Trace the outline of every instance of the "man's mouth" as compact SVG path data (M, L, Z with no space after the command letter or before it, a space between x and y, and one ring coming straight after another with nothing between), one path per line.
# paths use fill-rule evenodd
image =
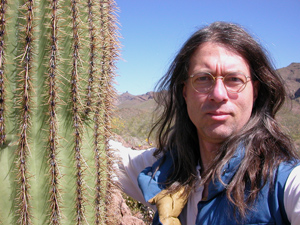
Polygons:
M231 115L231 113L220 111L211 111L206 114L212 118L212 119L217 120L224 120L228 119Z

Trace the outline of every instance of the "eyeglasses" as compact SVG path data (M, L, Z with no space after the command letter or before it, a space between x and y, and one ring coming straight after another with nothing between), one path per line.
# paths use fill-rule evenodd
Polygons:
M231 93L238 93L242 91L243 91L246 86L248 81L250 81L250 77L243 74L244 73L237 72L229 73L224 76L214 76L210 73L206 72L200 72L190 76L191 80L192 88L193 86L194 90L200 93L208 93L213 87L216 82L217 79L222 79L224 85L227 91Z

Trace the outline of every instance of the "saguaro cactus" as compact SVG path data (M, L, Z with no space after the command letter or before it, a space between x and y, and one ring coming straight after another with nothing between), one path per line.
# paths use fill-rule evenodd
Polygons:
M115 93L113 86L115 63L118 56L118 33L116 15L116 3L112 0L88 0L84 1L74 0L67 1L55 0L14 0L8 1L0 0L0 195L0 224L105 224L107 220L106 215L110 194L112 160L108 145L111 110Z

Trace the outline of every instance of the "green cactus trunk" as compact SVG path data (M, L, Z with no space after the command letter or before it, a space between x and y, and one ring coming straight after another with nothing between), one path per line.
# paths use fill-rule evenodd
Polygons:
M72 0L68 1L54 0L14 0L10 1L0 0L0 148L0 224L106 224L108 220L106 211L109 204L112 164L112 154L107 146L110 133L110 120L115 92L113 87L115 64L118 57L118 32L116 17L116 3L112 0L87 1Z

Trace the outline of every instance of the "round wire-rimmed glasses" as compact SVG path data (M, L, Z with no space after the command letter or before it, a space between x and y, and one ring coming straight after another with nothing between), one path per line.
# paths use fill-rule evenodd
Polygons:
M222 79L225 88L226 88L227 92L234 93L238 93L244 90L246 86L248 81L250 81L250 77L243 74L243 73L239 72L235 72L229 73L224 76L214 76L210 73L206 72L198 72L198 73L191 75L190 78L192 86L196 92L201 93L208 93L213 87L216 81L216 79Z

